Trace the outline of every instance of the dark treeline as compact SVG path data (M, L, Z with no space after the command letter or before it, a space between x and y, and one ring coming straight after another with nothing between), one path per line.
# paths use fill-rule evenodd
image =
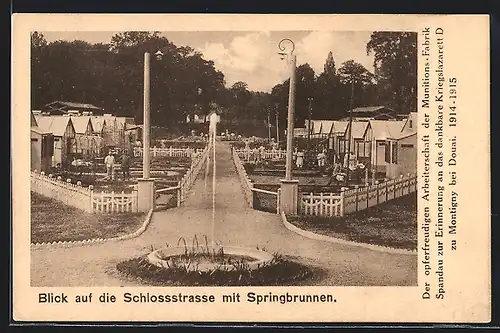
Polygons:
M249 91L247 83L240 81L227 88L223 73L215 69L213 61L205 60L202 54L187 46L176 46L158 32L127 32L116 34L108 44L92 44L82 41L57 41L48 43L41 33L33 32L31 46L31 97L32 109L39 109L51 101L59 100L93 104L121 116L134 116L138 123L142 122L143 84L143 56L145 51L152 53L151 68L151 103L152 121L159 126L169 126L185 119L187 115L208 114L215 106L223 115L223 119L236 122L246 120L266 122L269 112L274 123L274 111L279 110L280 122L284 122L287 109L289 80L276 84L270 93ZM309 113L309 104L311 100L313 118L337 119L346 115L351 106L383 105L393 108L399 113L407 113L416 110L417 57L416 52L416 34L403 32L374 32L366 47L367 52L374 55L374 73L352 60L342 63L338 69L331 52L327 54L323 72L318 75L307 63L297 67L296 108L296 124L302 126ZM160 48L164 54L159 61L153 56Z

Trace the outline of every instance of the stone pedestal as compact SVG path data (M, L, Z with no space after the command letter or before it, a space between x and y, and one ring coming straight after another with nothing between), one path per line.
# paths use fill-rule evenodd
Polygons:
M298 213L298 188L299 180L281 180L281 186L280 207L280 211L286 214L290 214L295 215Z
M155 185L153 179L149 179L139 178L137 187L138 193L138 212L149 212L149 210L155 208Z

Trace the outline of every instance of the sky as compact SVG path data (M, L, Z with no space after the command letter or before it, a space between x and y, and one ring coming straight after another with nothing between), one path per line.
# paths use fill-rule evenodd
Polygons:
M247 82L249 90L257 91L270 92L272 87L288 78L287 63L278 56L278 43L284 38L288 38L294 41L297 60L297 66L308 62L318 76L321 73L329 52L332 51L338 69L343 62L351 59L362 64L373 73L373 55L366 55L366 45L370 38L371 32L306 31L184 31L174 32L170 31L160 33L177 46L188 46L202 53L205 59L214 61L215 68L224 73L227 87L238 81ZM82 40L92 43L109 43L113 35L119 31L105 32L84 31L72 32L56 32L42 31L48 42L59 40L71 41L76 40Z

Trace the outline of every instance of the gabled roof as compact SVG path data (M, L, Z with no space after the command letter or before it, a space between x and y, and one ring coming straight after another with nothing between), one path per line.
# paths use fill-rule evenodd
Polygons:
M104 116L91 116L91 120L93 129L95 132L100 133L103 129L106 123Z
M37 120L36 122L36 118L33 112L34 111L31 111L31 115L30 124L33 128L33 126L37 127L38 125Z
M91 130L93 133L93 126L89 116L74 116L76 117L71 117L73 124L76 133L81 134L82 134L86 133L87 127L90 121Z
M323 134L327 134L331 133L332 127L334 123L334 121L328 120L325 120L321 121L321 128L319 132L319 133Z
M71 117L65 116L43 116L35 116L38 125L42 130L50 132L55 136L64 136L65 133L68 126L74 127L72 122Z
M45 107L50 109L57 110L65 110L69 109L82 110L88 110L103 111L103 108L101 108L91 104L79 103L64 101L55 101L45 105Z
M36 133L39 134L43 135L44 134L52 134L51 132L47 131L44 130L37 126L31 126L31 131Z
M336 120L338 121L334 121L333 128L336 134L337 133L344 133L347 128L347 127L349 123L350 122L346 121Z
M331 132L334 121L332 120L311 120L312 132L310 133L315 134L328 134Z
M369 123L368 121L354 121L352 122L351 123L352 127L351 128L351 135L353 139L362 139L364 136L364 134ZM346 127L345 132L345 136L349 136L349 123Z
M389 120L370 120L369 125L372 130L373 134L373 138L376 140L393 139L398 139L401 135L400 136L402 126L404 125L405 121ZM366 132L368 128L364 131Z
M353 109L352 108L352 113L374 113L386 109L384 110L388 110L392 112L394 112L396 111L392 109L385 106L366 106L362 107L357 107Z
M416 112L412 112L410 113L409 113L404 121L403 125L401 129L401 132L405 129L406 125L407 124L409 120L413 120L414 124L418 118L418 113ZM415 123L414 131L416 131L416 127L417 125Z

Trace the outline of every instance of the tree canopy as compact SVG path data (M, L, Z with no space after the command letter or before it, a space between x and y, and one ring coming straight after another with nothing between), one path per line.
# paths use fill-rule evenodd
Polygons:
M216 69L213 61L205 59L203 55L188 46L177 46L158 32L124 32L114 35L108 44L92 44L81 40L47 42L42 33L33 32L31 36L31 103L33 109L42 108L45 104L59 100L94 104L118 115L135 117L137 122L142 122L143 93L143 59L145 50L151 52L151 117L155 125L164 126L175 124L196 112L206 116L215 105L227 120L235 122L249 120L265 125L269 115L274 124L275 112L279 113L279 120L284 124L287 112L289 80L278 82L269 93L250 91L247 82L241 80L227 87L224 74ZM405 32L373 32L365 50L374 56L374 74L352 59L337 66L332 50L326 55L322 73L316 73L307 62L296 67L296 124L301 127L309 114L309 104L312 97L312 118L335 119L345 116L352 102L353 106L383 105L394 108L400 113L407 113L416 109L416 51L416 34ZM160 59L155 58L155 52L160 49L164 55Z

